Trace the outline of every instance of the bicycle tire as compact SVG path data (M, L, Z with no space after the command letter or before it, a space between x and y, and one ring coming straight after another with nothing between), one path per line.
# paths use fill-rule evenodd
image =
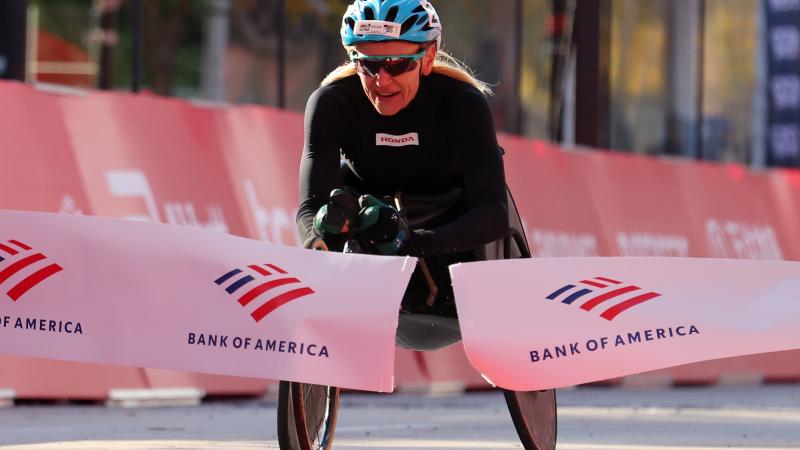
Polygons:
M332 446L338 414L340 389L336 387L294 382L281 381L279 385L278 406L278 442L281 450L330 450Z
M557 411L555 390L537 391L513 391L504 389L504 396L513 422L521 442L526 450L551 450L555 449L557 437Z

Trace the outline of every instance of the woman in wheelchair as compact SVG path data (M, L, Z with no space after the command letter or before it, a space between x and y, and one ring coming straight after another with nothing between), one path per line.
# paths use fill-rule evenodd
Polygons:
M467 69L441 50L442 25L432 5L427 0L355 0L343 15L341 41L351 60L330 73L308 100L305 115L305 138L300 173L301 202L297 218L299 234L306 247L352 252L418 256L420 260L402 301L396 344L416 350L435 350L461 340L448 267L455 262L505 258L527 254L527 247L521 234L521 224L506 188L502 158L486 96L491 93L486 84L473 77ZM279 389L278 434L282 450L331 449L339 404L338 387L282 381ZM555 446L555 393L503 391L514 423L525 449L550 450Z
M343 17L340 39L351 60L330 73L308 100L305 116L305 138L300 175L301 203L297 218L299 232L306 247L319 247L323 242L331 249L424 257L430 277L418 266L403 301L403 311L431 313L455 317L455 309L448 268L451 263L477 260L484 245L505 237L508 229L508 206L503 166L488 100L489 88L470 74L469 70L441 50L442 26L432 5L426 0L355 0ZM431 277L439 291L433 300L429 299Z

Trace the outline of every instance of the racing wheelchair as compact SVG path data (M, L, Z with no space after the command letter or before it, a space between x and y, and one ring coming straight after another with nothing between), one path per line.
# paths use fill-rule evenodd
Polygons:
M403 298L396 337L396 345L416 351L433 351L458 342L461 338L447 265L458 262L531 257L520 218L511 194L507 189L509 217L509 229L505 237L469 254L451 255L432 261L428 258L420 259ZM328 450L332 447L338 414L340 390L336 387L285 381L279 383L278 408L278 429L279 445L282 450ZM557 429L555 390L524 392L503 389L505 400L518 435L526 450L551 450L555 448ZM437 196L419 197L395 195L396 207L404 213L411 227L436 226L437 222L446 222L462 196L459 188Z

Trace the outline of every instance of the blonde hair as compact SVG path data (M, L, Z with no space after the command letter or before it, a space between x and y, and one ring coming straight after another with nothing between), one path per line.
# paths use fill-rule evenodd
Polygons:
M490 85L476 78L468 67L463 63L444 51L437 48L432 73L442 74L469 84L476 88L485 95L489 96L493 93ZM356 74L355 62L346 62L329 73L322 81L319 85L324 86Z

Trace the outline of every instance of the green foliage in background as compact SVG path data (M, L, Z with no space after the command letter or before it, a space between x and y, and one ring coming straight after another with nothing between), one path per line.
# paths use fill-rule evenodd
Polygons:
M206 2L193 0L143 0L144 6L143 28L144 36L142 68L142 87L164 95L190 95L200 92L203 38ZM124 90L131 85L133 54L133 4L129 1L124 1L119 11L117 21L120 40L115 50L114 69L114 86ZM167 50L169 54L158 54Z

